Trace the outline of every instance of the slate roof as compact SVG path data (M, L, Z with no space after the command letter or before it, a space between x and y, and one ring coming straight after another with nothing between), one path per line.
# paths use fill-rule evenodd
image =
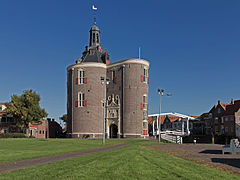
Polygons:
M94 54L87 53L86 55L82 57L82 62L94 62L103 63L101 56L102 56L102 52L101 54L98 50L93 50L95 51Z

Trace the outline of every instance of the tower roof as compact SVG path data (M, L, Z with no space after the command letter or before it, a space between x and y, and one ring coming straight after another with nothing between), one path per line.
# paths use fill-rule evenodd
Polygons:
M89 32L90 32L90 39L89 46L86 46L85 51L84 51L82 56L81 59L77 60L77 63L86 62L92 62L105 63L109 62L109 55L106 50L102 50L102 47L100 43L100 29L97 27L96 22L95 20L94 23Z
M100 31L100 30L97 26L95 21L94 24L91 28L90 31Z

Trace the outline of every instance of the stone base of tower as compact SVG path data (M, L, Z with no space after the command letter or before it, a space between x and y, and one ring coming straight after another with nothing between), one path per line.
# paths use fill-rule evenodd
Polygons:
M73 138L88 139L102 139L102 134L100 133L93 133L89 134L85 133L86 134L80 133L76 133L72 134L68 134L67 137L69 138ZM120 135L119 137L119 134L117 138L139 138L144 139L149 137L141 134L123 134L125 135ZM111 139L111 138L107 136L107 135L106 133L106 139Z
M141 134L125 134L124 133L123 138L144 138L149 137Z
M88 139L97 139L102 138L102 133L75 133L70 136L73 138Z

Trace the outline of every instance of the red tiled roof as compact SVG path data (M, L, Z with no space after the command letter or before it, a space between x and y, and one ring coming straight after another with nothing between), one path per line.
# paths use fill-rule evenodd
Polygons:
M0 112L0 116L6 116L8 114L5 112Z
M9 103L7 103L0 103L0 105L5 105Z
M152 124L153 120L152 121L152 116L150 117L148 117L148 124Z
M169 118L171 122L174 122L180 118L178 117L167 117Z
M190 116L196 119L200 116Z

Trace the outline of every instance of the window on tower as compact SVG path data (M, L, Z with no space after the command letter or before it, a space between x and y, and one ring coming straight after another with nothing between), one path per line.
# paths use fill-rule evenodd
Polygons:
M117 83L116 71L113 70L112 73L112 81L113 83Z
M144 82L147 82L148 76L148 71L145 67L144 69Z
M143 110L147 110L148 108L147 99L147 95L143 95Z
M99 34L96 34L97 36L96 35L97 39L97 43L99 43Z
M86 84L87 82L87 78L85 76L85 71L81 69L79 70L78 71L78 75L76 79L76 84Z
M93 43L95 43L95 33L93 33Z
M141 75L141 82L149 83L148 70L145 66L143 70L143 75Z
M85 94L81 92L79 92L78 95L78 101L74 102L76 103L75 106L78 107L82 107L86 106Z

